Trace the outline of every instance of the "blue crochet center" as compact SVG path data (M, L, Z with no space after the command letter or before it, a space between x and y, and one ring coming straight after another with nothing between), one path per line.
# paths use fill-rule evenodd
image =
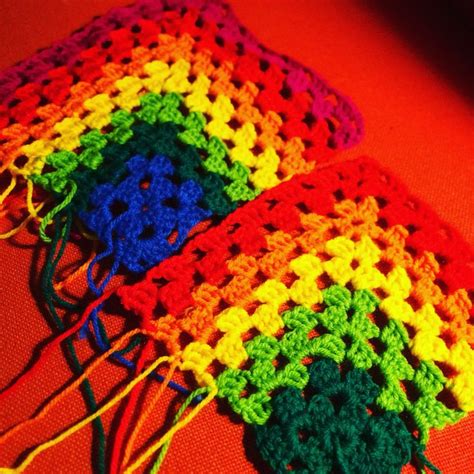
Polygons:
M114 255L114 268L121 264L134 273L145 271L163 260L179 249L192 228L201 221L211 216L212 212L199 203L205 194L199 184L192 180L188 180L178 183L172 163L164 156L156 156L150 160L141 156L135 156L128 161L127 168L129 175L117 185L108 183L97 186L91 195L89 203L90 210L81 212L80 217L89 229L94 232L106 246L105 252L95 258L96 262L108 255ZM95 286L92 280L91 288Z
M143 272L154 266L171 255L180 248L193 227L213 214L203 203L204 192L199 184L191 179L180 182L173 165L166 157L160 155L150 159L137 155L127 162L127 176L117 185L107 183L97 186L90 196L88 210L80 212L80 217L89 230L95 233L106 248L103 252L94 258L88 270L88 283L95 295L100 296L111 279L121 265L135 273ZM100 325L98 313L103 305L99 305L89 316L93 334L100 350L105 351L110 349ZM99 286L95 284L92 271L97 262L108 256L114 256L111 271ZM128 368L133 368L135 364L117 352L113 358ZM87 323L80 332L80 337L85 337L90 328ZM187 391L171 381L169 386L180 391ZM161 376L154 374L155 378L162 380Z

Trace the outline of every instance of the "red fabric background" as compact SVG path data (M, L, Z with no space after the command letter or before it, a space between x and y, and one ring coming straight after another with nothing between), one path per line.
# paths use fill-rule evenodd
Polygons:
M430 204L441 217L456 227L468 241L474 242L474 205L472 197L474 142L472 134L474 127L472 76L466 27L455 13L436 10L442 2L404 2L383 2L348 0L230 0L243 23L268 46L313 67L339 89L353 98L365 118L366 138L356 149L343 153L339 159L345 159L363 154L374 156L382 165L400 176L416 195ZM35 240L24 233L12 242L0 242L0 285L1 303L0 386L4 386L25 368L38 344L51 337L51 332L31 295L30 276L41 257L34 249ZM0 2L0 67L6 67L61 38L110 7L130 3L122 0L23 0L19 2ZM176 436L163 467L163 472L208 473L256 472L256 466L250 462L242 443L243 427L211 405L189 426ZM428 457L446 473L474 472L474 454L472 447L474 415L454 426L433 434L428 447ZM59 352L25 391L0 408L0 427L5 427L26 417L50 394L69 380L71 373ZM28 472L90 472L90 431L88 427L57 447L39 456ZM24 448L42 440L84 413L82 398L78 393L52 413L48 420L0 449L0 465L10 465ZM98 398L102 399L122 384L126 371L111 365L104 365L92 379ZM148 435L163 417L164 406L147 426ZM81 357L86 360L92 357L92 352L82 344ZM165 395L170 399L174 394L170 391ZM111 415L104 418L109 424Z

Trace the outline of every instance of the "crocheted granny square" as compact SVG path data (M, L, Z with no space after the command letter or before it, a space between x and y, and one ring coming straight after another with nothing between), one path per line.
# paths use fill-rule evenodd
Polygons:
M116 290L127 316L159 340L161 349L178 360L180 370L191 372L198 386L216 388L217 396L226 400L233 410L255 429L257 446L263 458L275 471L322 472L397 472L414 457L425 462L421 453L431 429L455 422L474 409L474 332L471 322L474 281L473 250L389 174L379 169L372 160L363 159L342 163L284 183L233 213L218 227L196 237L178 254L150 270L142 281Z
M263 47L241 26L225 4L211 0L143 0L130 7L115 9L65 40L0 74L0 146L0 160L7 185L1 197L6 211L16 215L20 203L11 196L23 196L29 217L41 221L40 234L47 241L46 227L55 216L80 215L88 230L94 232L107 247L105 254L113 254L116 262L133 271L143 271L178 249L193 226L205 218L226 215L238 206L295 174L308 172L335 150L348 147L358 142L363 131L360 116L348 100L329 86L312 71Z

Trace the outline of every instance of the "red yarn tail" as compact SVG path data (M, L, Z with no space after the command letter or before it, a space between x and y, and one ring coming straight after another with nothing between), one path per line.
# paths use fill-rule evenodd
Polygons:
M110 474L120 474L124 442L128 427L129 428L131 419L135 411L144 381L143 381L135 387L126 401L123 412L119 411L120 421L113 444L110 469ZM146 361L153 347L152 341L148 340L142 350L136 365L135 373L137 375L142 372Z

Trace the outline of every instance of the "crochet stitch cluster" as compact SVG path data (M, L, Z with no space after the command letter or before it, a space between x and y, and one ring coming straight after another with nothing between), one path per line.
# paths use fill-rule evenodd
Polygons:
M374 400L378 390L376 385L365 371L356 369L349 371L342 381L337 365L331 361L323 359L309 365L309 380L305 390L311 394L303 397L299 390L292 388L284 389L272 399L273 418L266 425L255 427L257 444L262 455L277 473L287 472L290 467L292 472L303 473L315 472L326 473L336 472L355 473L366 472L371 473L384 472L393 474L399 472L401 466L410 461L412 440L408 430L395 412L388 411L381 414L369 414L367 408Z

